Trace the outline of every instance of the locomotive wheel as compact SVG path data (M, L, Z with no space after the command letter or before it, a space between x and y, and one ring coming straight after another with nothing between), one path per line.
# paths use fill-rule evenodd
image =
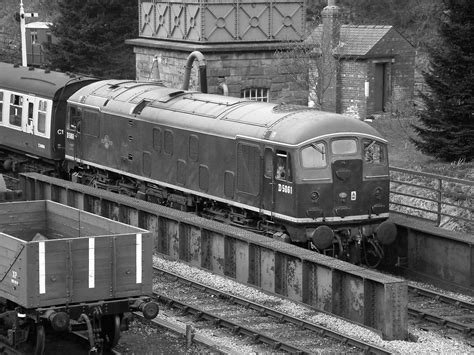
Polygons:
M375 241L371 239L363 243L364 249L363 251L365 264L370 268L375 268L379 265L383 258L384 254L383 250L379 244Z
M120 336L120 329L121 321L119 315L108 315L103 317L101 323L102 329L102 337L104 341L104 345L105 349L111 349L116 346L119 340Z
M41 323L36 326L36 341L35 346L34 355L42 355L44 354L46 338L46 335L44 327Z

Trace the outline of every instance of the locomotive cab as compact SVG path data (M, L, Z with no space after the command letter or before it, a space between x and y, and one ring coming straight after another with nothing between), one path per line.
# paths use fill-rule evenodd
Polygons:
M301 244L308 243L310 247L320 252L356 263L376 264L384 257L381 245L393 243L396 231L386 220L388 216L389 202L389 188L388 155L385 141L369 136L342 135L333 137L323 137L306 142L295 149L278 149L271 151L268 147L265 156L265 186L271 186L272 192L264 191L264 196L270 196L272 201L266 201L267 206L272 206L275 218L285 216L285 227L290 240Z

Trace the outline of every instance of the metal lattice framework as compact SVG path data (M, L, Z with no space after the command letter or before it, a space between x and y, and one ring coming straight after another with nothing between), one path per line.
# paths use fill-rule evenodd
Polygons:
M196 42L215 42L242 41L246 42L265 41L288 41L303 40L304 30L305 2L300 0L290 0L251 2L238 2L227 0L217 2L211 1L194 1L190 0L181 2L172 1L162 2L155 0L139 0L139 36L148 38L182 40Z

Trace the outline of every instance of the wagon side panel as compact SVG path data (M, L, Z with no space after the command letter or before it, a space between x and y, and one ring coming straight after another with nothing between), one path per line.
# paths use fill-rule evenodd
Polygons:
M125 236L119 236L115 238L116 244L116 283L115 292L117 297L127 297L147 294L151 294L152 262L153 241L150 233L138 233Z
M26 268L27 253L26 242L2 233L0 233L0 296L19 304L26 304L27 283L26 276L27 275Z
M71 302L80 302L112 299L137 296L151 293L152 273L152 262L153 242L151 233L136 233L132 234L81 238L73 240L72 256L73 292Z

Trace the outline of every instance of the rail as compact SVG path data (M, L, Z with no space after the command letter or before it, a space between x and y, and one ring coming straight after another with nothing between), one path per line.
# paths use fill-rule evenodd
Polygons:
M455 178L429 173L420 172L396 167L390 167L390 211L412 217L416 217L433 223L438 227L464 232L471 232L474 230L473 219L474 203L473 190L474 182L469 180Z

